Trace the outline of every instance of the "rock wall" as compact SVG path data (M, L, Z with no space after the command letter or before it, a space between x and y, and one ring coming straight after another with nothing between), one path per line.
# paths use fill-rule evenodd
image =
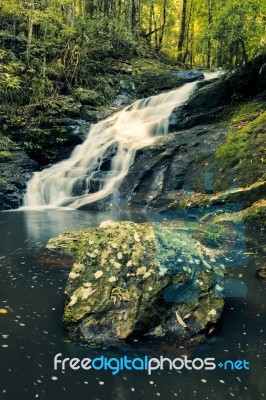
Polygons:
M0 210L6 210L15 209L22 205L23 199L23 194L26 188L26 183L28 179L32 176L33 171L38 168L37 163L30 159L24 151L20 149L13 149L11 150L6 150L0 151Z

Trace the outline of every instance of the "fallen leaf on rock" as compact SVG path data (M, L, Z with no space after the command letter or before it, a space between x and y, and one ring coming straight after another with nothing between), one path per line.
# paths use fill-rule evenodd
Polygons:
M128 312L126 309L124 313L123 311L123 320L126 321L128 317Z
M135 231L134 238L136 242L140 242L140 238L137 232L136 233Z
M119 324L116 329L116 333L118 337L121 335L121 328Z
M186 328L187 326L187 325L179 315L176 311L176 318L178 322L182 327Z
M213 326L209 328L211 329L208 330L208 334L211 334L215 329L215 327Z

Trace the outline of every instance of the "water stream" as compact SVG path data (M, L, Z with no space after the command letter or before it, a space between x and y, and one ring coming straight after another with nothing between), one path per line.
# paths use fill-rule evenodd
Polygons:
M64 231L99 225L103 220L114 219L139 221L144 216L122 213L116 214L59 209L55 210L6 212L0 213L0 307L9 311L6 315L0 315L0 400L29 400L33 399L50 400L144 400L165 399L226 400L230 399L243 400L263 399L265 392L265 332L266 326L265 311L265 296L266 286L255 277L256 268L266 262L258 248L250 248L249 264L245 267L238 267L229 270L229 277L242 280L248 287L247 298L227 298L223 315L218 326L194 352L190 358L214 357L218 360L224 361L228 359L247 359L250 363L250 371L227 371L217 368L213 371L167 371L156 371L150 376L144 371L123 371L114 377L109 371L91 371L77 370L55 371L53 367L53 357L60 352L66 357L92 358L101 356L118 357L126 354L131 358L144 356L138 342L129 348L112 350L87 348L78 343L69 342L62 321L64 290L73 259L46 250L45 246L49 238L59 234ZM168 349L157 347L158 354L172 358L178 357L187 351L183 348ZM251 235L256 239L264 233L258 230ZM150 355L151 346L147 346L145 354Z
M127 174L130 167L134 161L136 150L144 147L152 143L156 137L167 134L168 130L168 119L174 109L184 103L189 97L199 82L195 81L184 85L176 90L139 100L108 118L92 126L84 143L75 148L70 158L40 172L36 172L28 184L23 208L35 208L68 206L73 209L77 209L85 205L107 197L115 192L119 185ZM205 79L214 79L222 73L217 71L210 73L205 73Z

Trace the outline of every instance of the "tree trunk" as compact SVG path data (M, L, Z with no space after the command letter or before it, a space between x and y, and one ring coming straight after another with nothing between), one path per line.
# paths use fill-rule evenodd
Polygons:
M157 29L156 17L155 13L155 9L153 6L153 15L154 27L154 31L153 31L155 35L155 48L159 47L158 46L158 32L159 28Z
M73 27L75 22L75 0L71 2L65 5L67 6L63 7L65 8L65 14L66 22L68 26Z
M187 4L187 0L182 0L181 2L181 6L180 25L180 31L178 45L178 56L177 59L179 60L177 61L182 63L183 57L183 53L182 55L184 45L186 28L186 24Z
M83 16L84 14L84 0L78 0L78 14L79 16Z
M186 60L189 54L189 39L190 27L193 14L193 6L194 8L193 0L191 0L190 6L189 13L186 25L187 25L186 27L185 40L184 40L186 43L186 48L184 54L182 58L182 63L185 64L186 62Z
M192 69L194 64L194 21L192 21L191 33L190 44L190 69Z
M154 0L151 0L150 4L149 17L149 27L148 34L147 38L148 36L148 41L151 42L152 37L151 37L153 30L153 21L154 5Z
M104 14L105 16L109 16L109 0L104 0Z
M117 10L118 8L117 12L119 21L121 19L122 9L122 4L121 0L118 0L118 5Z
M163 39L164 37L166 21L167 13L167 0L164 0L163 11L163 19L160 33L159 37L158 50L161 50L162 46Z
M208 19L208 31L207 36L208 34L207 45L207 68L210 68L211 66L211 35L212 17L212 0L207 0Z
M94 0L86 0L85 5L86 3L86 12L91 16L93 16L94 12Z
M33 32L33 20L34 22L33 16L35 5L34 0L31 0L29 3L29 11L28 30L27 42L26 53L26 63L29 64L29 61L31 49L32 40Z
M138 24L138 15L139 13L138 8L138 4L137 0L132 0L132 8L131 19L132 29L133 33L135 31Z

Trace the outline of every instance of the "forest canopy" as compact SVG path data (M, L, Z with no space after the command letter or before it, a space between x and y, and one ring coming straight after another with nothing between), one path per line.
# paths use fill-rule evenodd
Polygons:
M145 56L152 53L154 57L159 57L178 68L219 67L234 68L242 65L265 50L266 41L265 36L266 8L265 2L260 0L41 0L0 0L0 94L3 101L27 103L61 91L69 92L79 85L87 85L93 75L108 73L115 60L128 60L136 56Z

